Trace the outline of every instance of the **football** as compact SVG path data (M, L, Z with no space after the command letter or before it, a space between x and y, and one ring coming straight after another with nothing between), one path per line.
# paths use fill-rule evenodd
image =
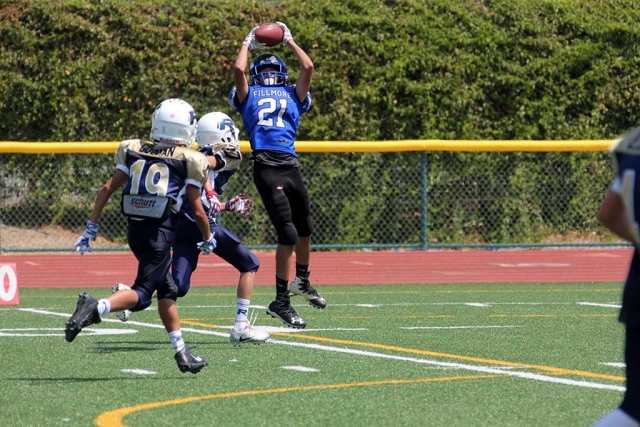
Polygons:
M274 46L279 44L283 41L284 33L283 29L275 23L264 23L257 28L255 32L255 39L257 42L265 44L267 46Z

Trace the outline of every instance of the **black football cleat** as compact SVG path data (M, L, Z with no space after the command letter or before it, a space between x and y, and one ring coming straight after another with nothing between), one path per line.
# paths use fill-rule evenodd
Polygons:
M323 309L326 307L326 300L311 286L307 276L305 277L301 276L297 276L294 281L290 285L289 290L292 294L297 295L303 296L308 302L312 306L316 308Z
M278 318L283 321L287 325L295 329L304 329L306 326L306 322L299 316L294 308L290 305L288 296L286 299L277 298L272 302L271 302L266 311L267 314L274 318Z
M86 292L84 292L78 296L77 306L75 311L66 324L65 331L65 340L68 342L72 342L82 329L92 324L97 324L102 322L98 310L98 301Z
M183 349L176 353L174 357L181 372L184 373L189 372L195 374L199 372L204 367L208 366L208 362L206 358L194 355L190 351L186 345Z

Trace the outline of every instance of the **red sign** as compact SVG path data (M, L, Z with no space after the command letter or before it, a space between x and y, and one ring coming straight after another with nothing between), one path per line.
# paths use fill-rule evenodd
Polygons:
M17 269L16 264L0 264L0 306L7 305L19 305L19 299L17 275Z

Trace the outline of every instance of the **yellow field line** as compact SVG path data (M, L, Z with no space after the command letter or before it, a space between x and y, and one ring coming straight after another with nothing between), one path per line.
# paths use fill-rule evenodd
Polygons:
M409 380L389 380L318 385L244 391L230 392L174 399L157 402L152 402L134 406L122 408L105 412L99 415L94 421L97 426L102 427L125 427L122 421L124 417L135 412L167 406L174 405L179 405L198 401L224 398L290 392L360 387L382 385L396 385L463 380L491 378L505 376L506 375L477 375L431 378L425 378Z
M549 318L570 317L618 317L617 312L612 314L568 314L564 315L552 314L521 314L517 315L497 314L492 314L488 316L491 318L524 317L526 318L541 317Z
M558 375L572 375L619 381L625 381L625 377L602 374L587 371L575 370L539 365L534 365L498 360L444 353L380 344L321 337L295 333L296 334L276 332L272 332L273 335L296 338L301 338L309 340L354 346L368 347L399 352L446 358L457 360L462 360L494 365L519 367L536 369Z

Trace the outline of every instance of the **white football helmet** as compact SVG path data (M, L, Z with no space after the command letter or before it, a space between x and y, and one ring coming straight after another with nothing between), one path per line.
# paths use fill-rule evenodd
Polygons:
M163 101L156 107L151 120L152 125L150 135L151 141L156 143L172 145L179 145L191 147L195 140L197 123L194 109L190 104L181 99L176 98L172 98Z
M197 137L198 146L201 147L220 143L229 144L239 149L240 145L238 138L239 134L239 130L235 125L232 119L227 115L221 112L213 112L203 115L198 122Z

